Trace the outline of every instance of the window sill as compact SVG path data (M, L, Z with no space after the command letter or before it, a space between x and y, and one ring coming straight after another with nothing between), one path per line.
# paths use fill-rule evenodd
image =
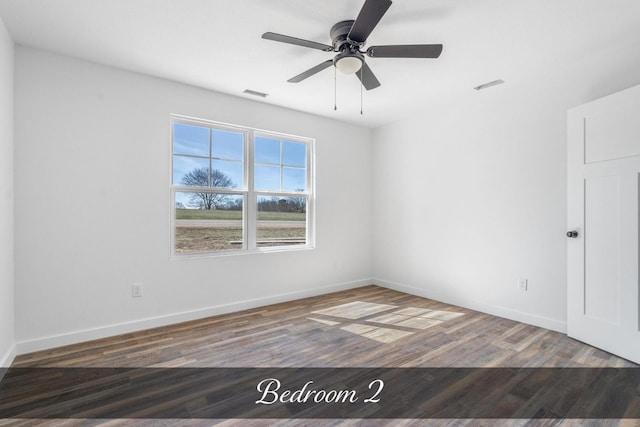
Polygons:
M303 251L307 251L315 249L315 245L299 245L301 246L289 247L282 246L276 247L272 247L258 248L254 250L234 250L214 252L191 253L187 254L172 254L169 261L175 261L190 260L208 258L216 258L238 256L266 254L281 253Z

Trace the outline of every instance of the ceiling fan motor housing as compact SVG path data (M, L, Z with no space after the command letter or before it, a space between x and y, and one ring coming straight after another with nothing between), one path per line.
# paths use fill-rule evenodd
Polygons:
M346 21L341 21L332 26L330 32L330 36L332 40L335 52L339 52L348 47L353 47L357 50L361 44L355 42L348 39L348 35L355 21L353 20L344 20Z
M353 20L344 20L346 21L341 21L332 26L330 32L330 36L332 40L334 49L338 54L334 57L333 62L334 66L347 74L358 70L364 61L364 56L360 53L359 49L362 44L353 41L348 38L348 35L355 21ZM338 62L347 58L349 58L341 64L342 66L338 66ZM357 61L361 62L359 65Z

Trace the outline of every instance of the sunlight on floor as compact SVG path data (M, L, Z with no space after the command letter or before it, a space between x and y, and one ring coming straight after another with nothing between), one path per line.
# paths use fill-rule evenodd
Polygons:
M320 314L351 319L358 319L372 315L381 312L399 307L393 305L381 304L357 301L355 302L340 305L326 309L312 312L315 314Z
M426 309L427 308L410 307L402 308L395 305L371 303L358 301L311 312L319 317L307 317L307 319L330 326L340 326L339 329L382 343L390 343L413 334L419 331L435 326L464 315L463 313Z

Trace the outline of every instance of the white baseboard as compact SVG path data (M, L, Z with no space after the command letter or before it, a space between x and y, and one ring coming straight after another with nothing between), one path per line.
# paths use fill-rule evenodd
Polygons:
M458 306L512 320L552 330L566 334L567 330L566 321L562 321L520 311L476 301L462 297L432 291L392 282L377 278L373 278L371 283L383 287L390 289Z
M337 284L261 298L252 299L190 311L171 314L105 326L97 328L82 330L18 342L13 354L23 354L103 338L158 327L249 309L340 291L372 284L370 279L356 281Z
M1 381L3 374L4 376L4 371L1 369L10 367L14 360L17 353L16 345L14 343L5 354L0 357L0 379Z
M112 336L127 333L225 314L258 307L355 288L372 284L413 295L431 299L524 323L560 332L565 334L567 327L565 322L515 310L442 293L435 293L431 291L376 278L348 282L261 298L247 300L190 311L171 314L101 327L76 331L62 334L18 342L0 361L0 366L9 366L17 354L23 354Z

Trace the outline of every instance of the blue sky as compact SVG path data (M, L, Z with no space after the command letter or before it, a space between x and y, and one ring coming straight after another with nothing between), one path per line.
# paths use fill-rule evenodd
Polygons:
M179 185L183 176L194 169L208 168L211 161L211 168L223 172L233 183L230 188L243 188L244 133L175 122L173 126L173 183ZM298 191L306 189L306 171L307 145L304 143L264 136L255 136L254 165L254 185L256 190L265 191Z

